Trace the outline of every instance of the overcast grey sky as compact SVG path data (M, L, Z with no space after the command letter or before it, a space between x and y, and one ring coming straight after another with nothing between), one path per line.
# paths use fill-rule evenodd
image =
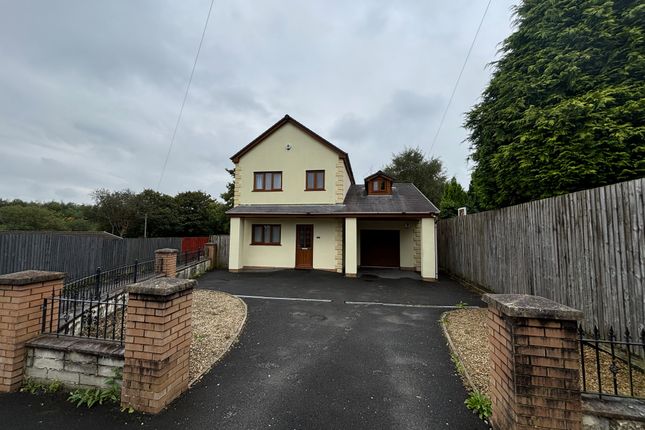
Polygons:
M358 179L386 165L392 154L412 145L428 151L456 78L485 7L487 0L415 1L354 0L350 1L216 0L182 120L160 191L171 194L199 189L218 197L229 177L223 168L232 166L230 156L287 113L348 152ZM90 201L90 192L97 188L142 190L156 187L209 6L210 0L173 1L0 0L0 199ZM455 175L465 187L469 182L468 146L462 125L465 113L476 101L490 78L489 63L495 59L500 42L512 31L512 0L493 1L432 155L440 156L449 175Z

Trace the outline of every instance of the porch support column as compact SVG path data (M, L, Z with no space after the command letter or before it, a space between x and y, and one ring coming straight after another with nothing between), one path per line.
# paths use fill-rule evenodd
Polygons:
M234 217L230 219L230 238L229 261L229 271L233 272L237 272L241 270L243 266L242 263L241 253L243 241L244 227L243 218Z
M436 245L435 222L435 218L422 218L421 223L421 275L424 281L436 281L438 277L437 273L436 254Z
M355 218L345 218L345 276L350 277L357 277L357 255L358 251L357 219Z

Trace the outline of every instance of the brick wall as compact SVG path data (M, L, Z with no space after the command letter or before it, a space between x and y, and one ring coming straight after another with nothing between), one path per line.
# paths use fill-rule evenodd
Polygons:
M176 249L165 248L163 249L159 249L155 251L155 273L161 273L168 277L176 277L177 260L178 250Z
M131 285L126 288L129 295L126 328L125 361L123 374L122 401L123 406L131 406L140 411L150 413L157 413L188 388L189 355L192 338L192 291L197 281L172 278L161 278Z
M581 429L581 395L579 385L579 354L576 339L576 321L583 316L580 312L540 297L521 295L485 295L484 299L489 305L488 315L490 356L491 362L490 384L493 409L492 421L496 429Z
M0 392L9 392L18 390L22 383L25 363L26 351L25 346L27 342L39 335L41 327L41 309L43 298L59 292L63 286L64 273L56 272L32 271L24 271L0 276ZM51 322L56 325L57 308L55 307L52 314L54 318Z

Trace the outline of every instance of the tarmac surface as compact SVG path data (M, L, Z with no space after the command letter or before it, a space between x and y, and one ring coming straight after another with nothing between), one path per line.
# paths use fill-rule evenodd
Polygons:
M270 428L291 429L486 429L486 425L465 408L464 401L467 394L454 368L438 321L442 313L458 303L481 306L480 296L450 281L428 283L407 277L400 279L383 278L373 273L351 280L335 273L284 270L234 274L222 271L209 272L198 280L199 288L220 290L241 296L248 306L248 319L239 341L224 359L198 383L158 416L122 413L115 407L76 408L65 400L65 395L35 395L20 393L0 395L0 428L99 429L129 428L248 429Z

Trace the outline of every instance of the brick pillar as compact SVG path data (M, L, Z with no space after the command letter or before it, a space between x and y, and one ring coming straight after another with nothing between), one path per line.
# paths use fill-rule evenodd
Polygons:
M197 281L175 278L159 278L126 286L128 297L123 377L121 400L123 406L131 406L139 411L149 413L158 413L188 388L189 378L189 359L192 336L192 293Z
M0 275L0 392L8 392L17 391L22 384L26 352L25 343L34 338L40 334L43 297L51 297L53 291L57 296L63 286L65 273L28 270L10 274ZM57 312L53 312L54 317L53 324L57 325Z
M209 269L215 269L217 266L217 244L212 242L207 242L204 247L206 258L208 258L210 262L210 266Z
M173 278L176 277L177 257L178 253L178 249L163 248L165 249L159 249L155 251L155 272L164 274L167 277Z
M495 429L581 429L581 396L579 382L579 352L576 336L577 321L582 318L582 312L541 297L526 295L504 294L487 294L482 298L488 304L489 350L491 362L490 391L493 409L492 422Z

